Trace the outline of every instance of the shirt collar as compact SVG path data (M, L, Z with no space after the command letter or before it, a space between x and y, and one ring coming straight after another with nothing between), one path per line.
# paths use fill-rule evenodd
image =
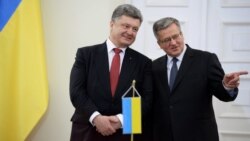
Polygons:
M183 58L187 48L185 44L183 50L180 55L176 57L178 60L178 61L182 62ZM168 65L172 60L174 58L168 55L167 54L168 61Z
M113 51L114 47L115 49L116 47L112 41L108 38L106 42L107 46L107 50L109 53ZM127 48L128 47L124 48L118 48L121 49L123 53L124 53Z

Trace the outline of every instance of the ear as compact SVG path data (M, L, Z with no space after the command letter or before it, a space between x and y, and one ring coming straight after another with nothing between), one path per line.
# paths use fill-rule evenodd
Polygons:
M110 22L110 27L111 29L114 24L114 21L112 19Z

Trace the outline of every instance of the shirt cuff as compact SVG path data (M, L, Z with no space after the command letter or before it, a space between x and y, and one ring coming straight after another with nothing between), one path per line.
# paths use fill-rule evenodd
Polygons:
M120 114L115 115L117 116L121 123L121 129L123 126L123 116L124 115Z
M232 97L235 97L233 96L237 95L237 90L236 92L233 88L232 90L227 90L228 94Z
M223 84L222 82L223 86L231 97L235 97L233 96L237 95L237 91L234 90L234 88L229 88L224 85L224 82Z
M94 127L95 125L93 123L93 119L97 116L101 114L97 111L96 111L90 116L89 121Z

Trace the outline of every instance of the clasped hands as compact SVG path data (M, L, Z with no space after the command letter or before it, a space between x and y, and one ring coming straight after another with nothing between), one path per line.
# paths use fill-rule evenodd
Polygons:
M104 136L108 136L113 134L115 133L117 129L121 128L121 126L122 126L120 121L117 116L111 116L97 115L93 120L93 122L96 127L97 132L98 132Z
M245 75L249 73L246 71L238 71L240 72L236 72L230 73L225 75L222 82L223 82L224 86L228 88L233 89L239 86L240 82L239 83L240 79L240 75Z
M97 132L98 132L104 136L108 136L113 134L117 131L116 130L121 128L121 123L117 116L110 116L98 115L94 118L93 122L96 127ZM239 86L240 82L240 75L246 75L249 73L246 71L240 71L231 73L225 75L222 82L223 82L224 86L228 88L233 89Z

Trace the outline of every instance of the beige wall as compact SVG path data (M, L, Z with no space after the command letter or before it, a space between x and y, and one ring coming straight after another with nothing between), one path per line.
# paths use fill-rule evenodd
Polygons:
M41 0L45 38L45 42L47 65L49 85L49 105L46 113L38 125L27 139L29 141L69 141L71 126L70 118L73 113L74 109L70 101L69 94L69 80L70 72L74 59L77 48L87 45L104 42L109 34L109 22L112 12L116 6L125 2L125 0Z

